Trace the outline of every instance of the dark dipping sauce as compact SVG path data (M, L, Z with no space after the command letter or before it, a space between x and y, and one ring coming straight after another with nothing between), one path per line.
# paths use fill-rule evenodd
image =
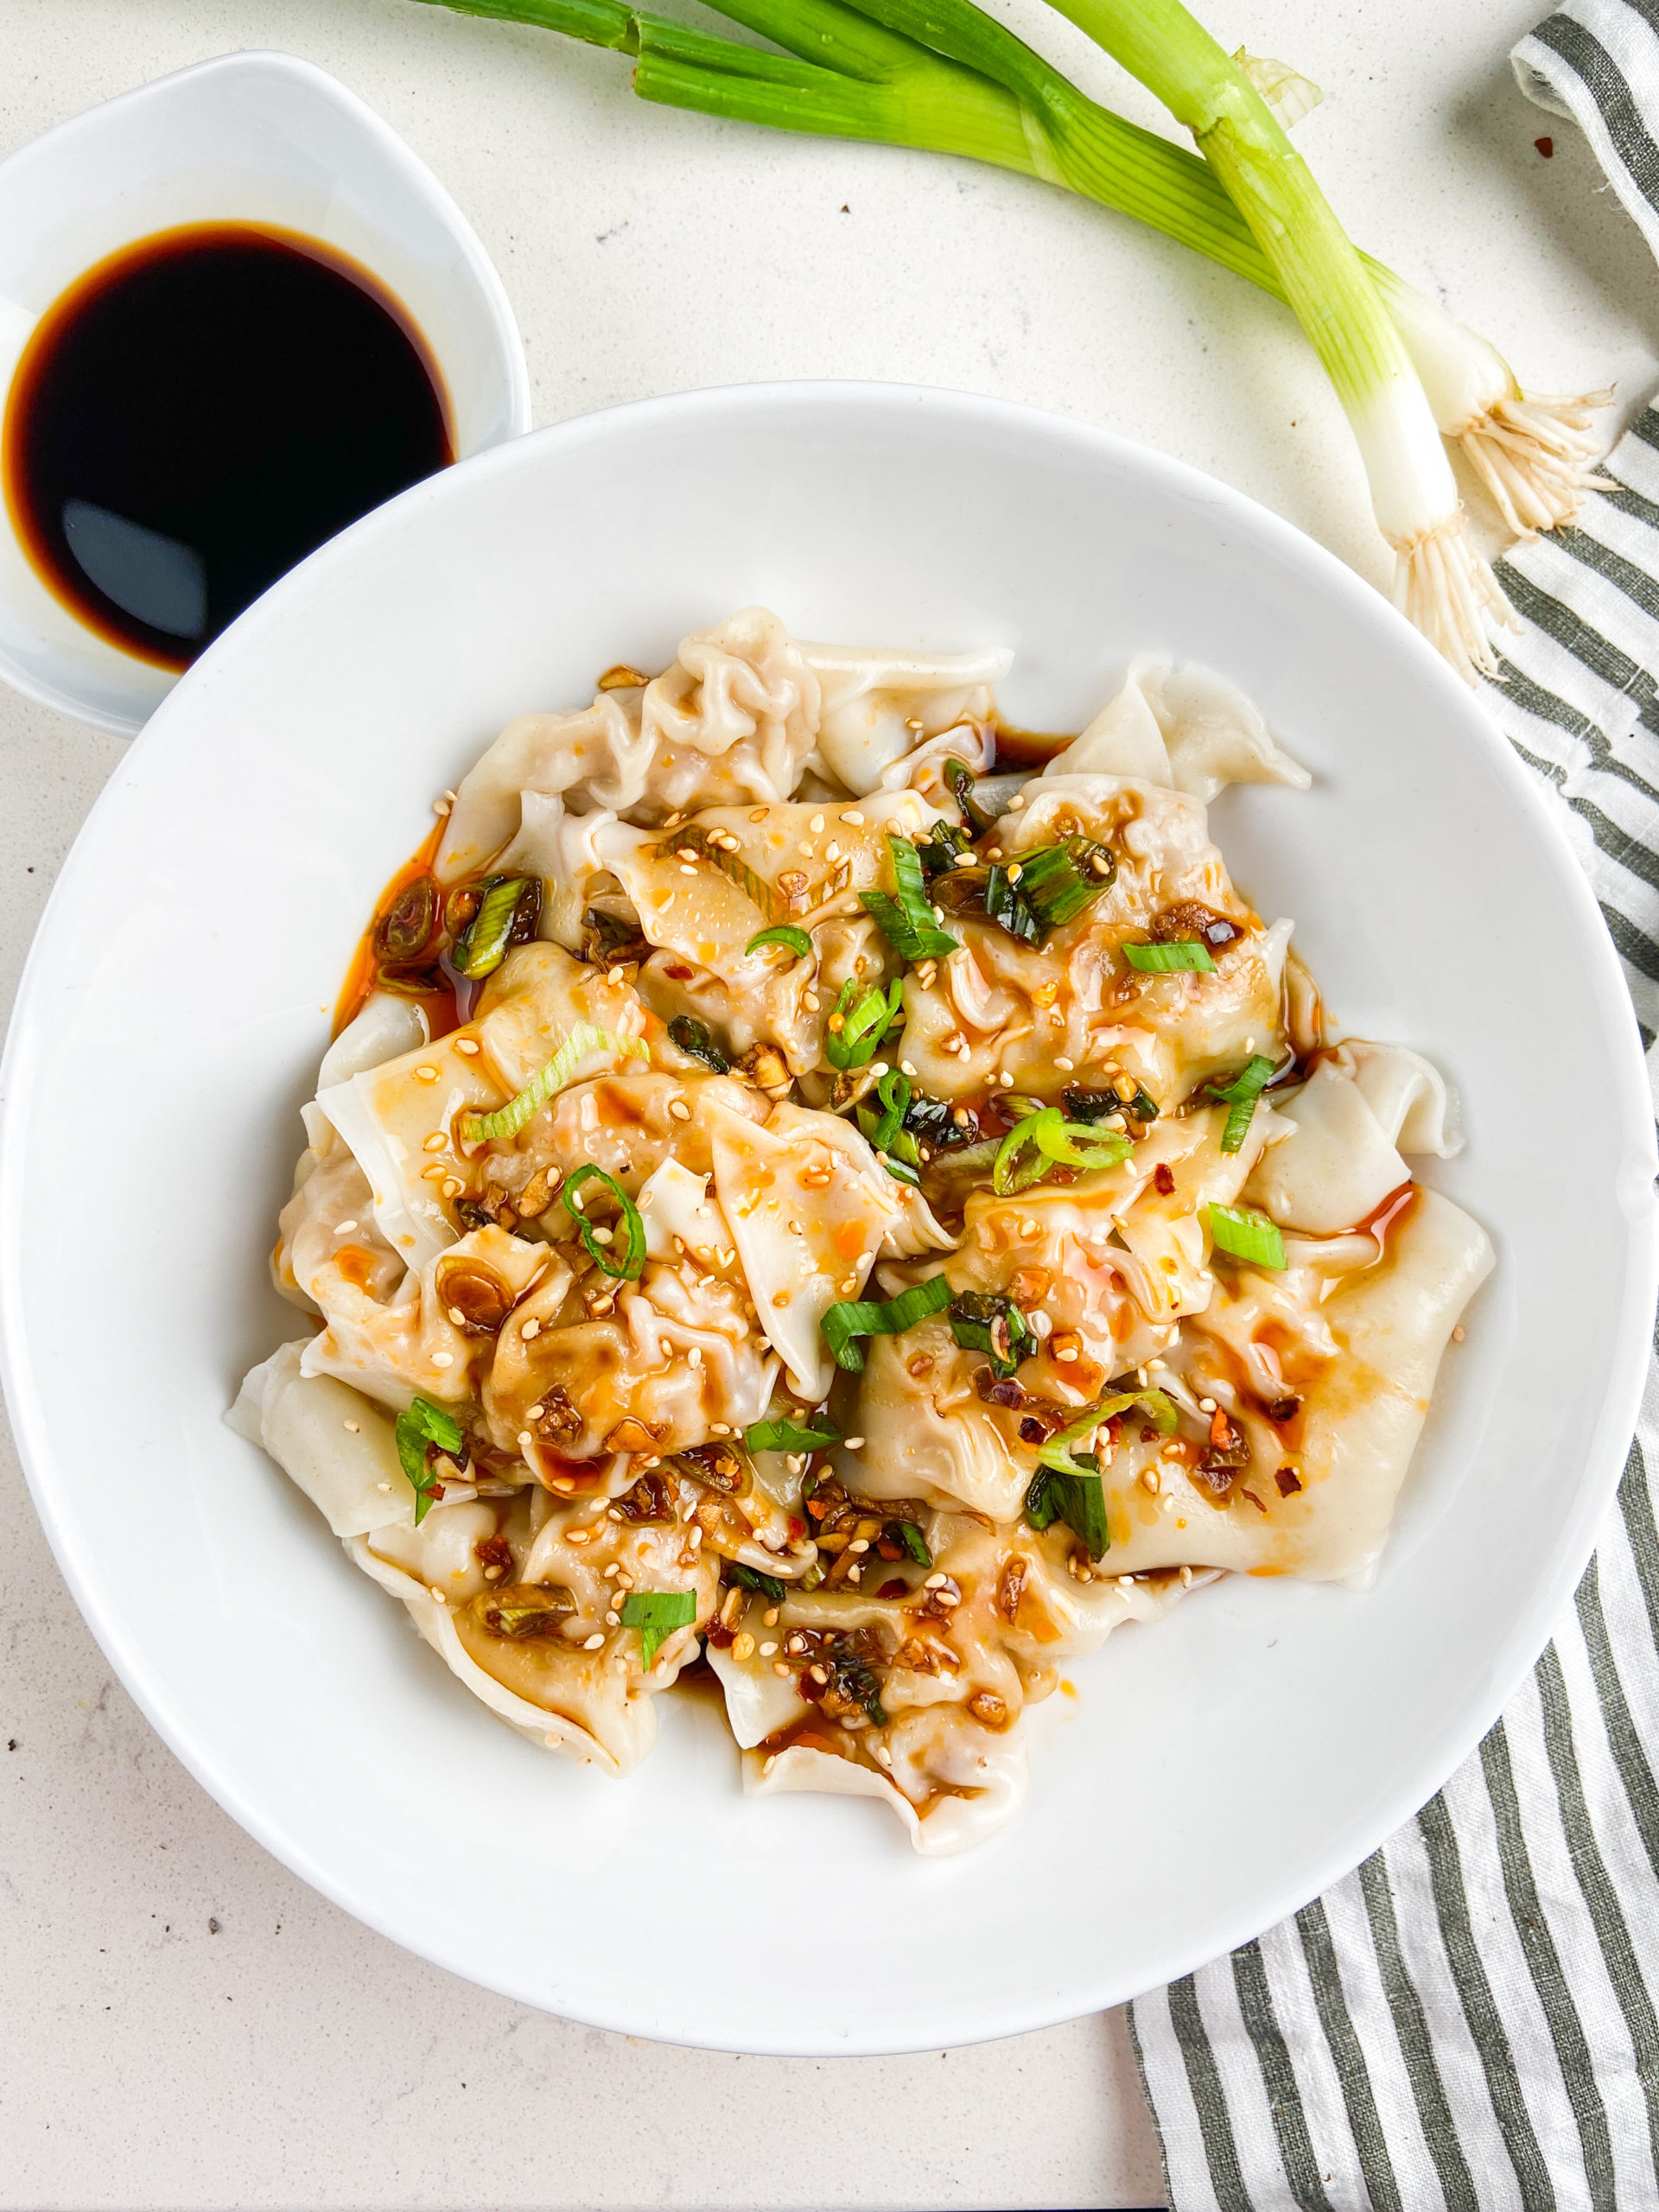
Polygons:
M319 241L262 226L227 223L191 226L147 238L94 266L48 310L23 352L5 412L3 458L4 496L29 556L56 596L100 637L156 665L181 670L280 575L350 523L454 459L441 377L410 316L371 275Z

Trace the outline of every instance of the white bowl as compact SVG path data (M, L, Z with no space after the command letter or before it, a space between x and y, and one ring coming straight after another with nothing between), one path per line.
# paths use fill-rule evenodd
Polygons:
M549 2010L649 2037L763 2052L880 2052L1011 2034L1126 1998L1248 1938L1348 1870L1427 1797L1490 1725L1567 1601L1615 1486L1634 1417L1656 1287L1654 1131L1636 1028L1605 931L1580 872L1502 738L1417 636L1363 583L1283 523L1197 473L1079 425L994 402L894 388L799 385L662 399L560 426L429 480L365 520L274 588L188 673L111 780L62 874L29 962L9 1050L0 1169L4 1361L10 1404L42 1520L88 1623L152 1723L221 1803L289 1866L362 1919L450 1969ZM1241 882L1269 915L1286 914L1344 1025L1427 1051L1459 1086L1470 1143L1434 1179L1490 1226L1501 1257L1444 1378L1374 1591L1230 1579L1071 1669L1081 1695L1054 1698L1023 1823L960 1859L918 1859L882 1808L823 1797L746 1802L721 1722L702 1701L670 1698L658 1750L622 1784L525 1747L463 1693L281 1474L222 1424L241 1371L296 1328L265 1285L265 1261L343 968L380 885L431 827L430 800L515 712L583 700L607 663L661 664L684 631L758 599L811 637L952 648L1006 642L1018 655L1005 703L1027 726L1075 729L1140 649L1201 658L1241 683L1316 778L1314 791L1237 790L1215 812Z
M120 248L159 232L203 220L261 222L302 232L341 251L377 276L412 315L444 378L454 448L459 459L523 434L531 425L528 380L521 341L500 281L472 228L430 172L370 108L321 68L282 53L248 52L207 60L124 94L56 128L0 164L0 412L19 359L40 317L80 274ZM72 615L29 563L9 512L0 505L0 676L35 699L122 734L137 730L178 677L100 639Z

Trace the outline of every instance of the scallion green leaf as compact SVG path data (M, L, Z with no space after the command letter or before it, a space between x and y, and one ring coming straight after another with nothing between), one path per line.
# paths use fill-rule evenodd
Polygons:
M1230 1108L1221 1139L1221 1151L1230 1154L1241 1150L1252 1121L1258 1096L1273 1077L1275 1063L1262 1055L1253 1056L1240 1073L1225 1086L1212 1083L1205 1086L1206 1094Z
M1124 941L1119 948L1130 967L1142 973L1214 972L1216 964L1207 947L1196 939L1147 944Z
M880 890L860 893L860 901L903 959L909 961L941 957L957 949L960 941L938 925L927 893L923 864L916 848L907 838L890 834L887 838L898 888L896 899Z
M1035 1347L1038 1341L1020 1306L1010 1298L1001 1294L965 1292L953 1298L948 1311L954 1340L959 1347L987 1352L994 1375L1000 1380L1010 1376Z
M741 1586L764 1594L774 1603L781 1602L785 1593L785 1585L781 1579L760 1573L738 1561L728 1560L725 1564L725 1573L729 1580Z
M981 813L974 800L975 779L963 762L958 759L951 758L946 761L944 771L945 779L963 815L965 824L975 836L982 836L990 826L990 818Z
M673 1016L667 1025L667 1033L671 1041L685 1055L699 1061L715 1073L723 1075L730 1071L730 1060L716 1043L706 1024L684 1014Z
M865 1065L873 1058L902 1007L902 979L895 978L888 991L879 985L866 986L861 993L855 979L849 977L843 984L832 1015L840 1017L840 1029L826 1025L823 1050L831 1067L842 1071Z
M1091 1559L1099 1560L1109 1547L1109 1529L1104 1499L1103 1478L1092 1453L1061 1470L1047 1464L1039 1466L1027 1491L1022 1508L1029 1526L1041 1531L1058 1520L1063 1522L1083 1542Z
M641 1276L645 1255L645 1238L641 1216L633 1200L613 1178L590 1161L576 1167L563 1185L560 1197L576 1225L586 1251L604 1273L614 1278L634 1281ZM589 1180L597 1180L612 1196L620 1210L620 1225L626 1230L626 1249L619 1261L613 1243L600 1243L598 1234L587 1220L576 1193Z
M912 1560L925 1568L931 1569L933 1562L932 1555L920 1529L912 1522L904 1519L888 1525L897 1530L899 1540Z
M393 1433L399 1462L415 1492L414 1524L418 1527L443 1487L428 1465L427 1447L430 1446L454 1456L465 1449L465 1433L452 1414L416 1395L410 1408L398 1415Z
M1252 1211L1212 1203L1207 1206L1208 1222L1215 1247L1249 1263L1274 1270L1282 1270L1287 1263L1281 1229L1267 1217Z
M458 1131L463 1143L512 1140L542 1106L570 1080L581 1061L593 1050L602 1048L626 1057L633 1054L649 1059L649 1048L640 1039L619 1036L588 1022L575 1025L557 1050L520 1092L501 1108L486 1116L469 1111L459 1116Z
M540 883L537 878L518 876L495 879L486 887L478 911L453 950L452 963L459 973L470 980L481 980L499 967L513 939L516 924L521 935L527 935L530 930L521 920L521 909L540 904Z
M784 946L793 953L798 959L810 957L813 950L811 938L805 931L791 924L779 924L758 932L746 947L746 954L752 955L760 949L774 944Z
M1001 1141L993 1171L993 1188L1000 1196L1015 1193L1042 1179L1055 1165L1065 1164L1086 1172L1109 1169L1122 1163L1133 1148L1130 1140L1116 1132L1100 1130L1088 1124L1066 1122L1057 1108L1040 1109L1020 1120Z
M643 1666L649 1671L663 1643L678 1630L693 1623L696 1614L696 1599L694 1592L632 1592L625 1596L620 1610L621 1624L639 1630Z
M840 1431L821 1414L804 1426L785 1418L763 1420L748 1425L745 1432L745 1443L750 1452L779 1451L793 1453L809 1452L823 1446L841 1441Z
M859 1339L874 1335L898 1335L949 1304L953 1293L942 1274L912 1286L889 1301L839 1301L830 1307L819 1324L824 1341L839 1366L849 1372L862 1372L866 1359Z

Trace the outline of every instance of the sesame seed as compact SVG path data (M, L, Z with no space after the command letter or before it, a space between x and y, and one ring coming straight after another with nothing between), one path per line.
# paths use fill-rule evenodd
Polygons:
M764 1624L769 1627L776 1627L779 1618L779 1609L774 1605L766 1609L763 1616Z
M1070 1058L1057 1057L1053 1064L1057 1069L1065 1072L1073 1071L1075 1064Z
M702 1355L701 1348L694 1345L689 1349L686 1356L688 1365L694 1369L700 1369L702 1363Z
M531 1447L534 1440L528 1429L518 1432L518 1442L521 1452L528 1452Z
M777 1754L772 1754L767 1757L763 1764L763 1777L771 1774L777 1763Z
M348 1418L343 1421L343 1427L348 1433L360 1433L360 1425L356 1420Z
M1056 1360L1062 1363L1070 1363L1076 1362L1079 1357L1078 1348L1073 1344L1057 1347L1052 1354Z
M474 1057L479 1054L480 1048L477 1041L470 1039L460 1039L455 1041L454 1048L457 1052L466 1057Z
M944 1588L946 1580L945 1575L941 1572L936 1572L926 1578L923 1586L925 1589L932 1590Z
M1039 1310L1027 1316L1027 1325L1039 1341L1047 1339L1053 1327L1052 1318L1046 1313Z
M442 1370L448 1369L453 1363L453 1355L447 1351L437 1351L431 1355L431 1364L435 1368Z
M1461 1344L1466 1340L1466 1332L1461 1324L1454 1325L1452 1334L1452 1341Z
M845 1439L845 1448L853 1452L860 1451L864 1448L866 1440L862 1435L859 1435Z
M584 1650L594 1651L601 1649L606 1640L602 1633L596 1631L583 1641L582 1647Z
M969 853L959 853L954 858L953 866L961 868L971 868L978 863L978 856Z
M809 826L812 833L816 835L822 832L825 826L825 817L822 812L815 814L810 817Z
M1179 1570L1180 1580L1183 1588L1191 1588L1192 1581L1192 1573L1190 1566L1183 1564Z
M900 1071L908 1077L914 1078L918 1071L914 1064L906 1059L900 1062Z
M1010 885L1016 885L1020 880L1024 872L1021 863L1014 863L1007 870L1007 880Z
M524 1341L531 1340L541 1332L542 1324L539 1319L532 1316L523 1323L520 1334Z
M830 863L837 862L842 858L842 849L838 842L832 841L825 849L825 860Z
M441 798L433 803L433 812L440 818L447 817L450 811L450 806L448 803Z
M440 1604L448 1603L446 1592L440 1587L435 1585L429 1587L429 1595L436 1602Z
M874 1746L874 1756L884 1766L892 1766L892 1754L885 1745L878 1744Z
M772 1663L773 1674L780 1677L787 1677L791 1670L784 1660L774 1660Z
M449 1176L445 1178L441 1186L442 1193L446 1199L452 1200L460 1195L466 1185L461 1177Z
M673 1118L684 1122L691 1119L691 1109L683 1098L677 1098L670 1102L669 1112Z
M770 1657L775 1656L779 1649L779 1646L775 1639L760 1643L759 1648L762 1656Z
M392 1489L391 1483L384 1481L377 1484L377 1489L380 1493L390 1494Z
M415 1073L416 1079L424 1084L434 1084L439 1080L439 1071L427 1065L416 1068Z
M1027 1216L1020 1221L1019 1227L1020 1236L1028 1237L1034 1236L1039 1231L1039 1224L1034 1217Z
M346 1235L355 1231L359 1225L356 1218L349 1218L335 1225L335 1234L340 1235Z
M763 807L751 811L748 817L752 823L760 823L765 822L767 817L767 810Z
M848 1547L849 1552L855 1554L866 1553L869 1548L869 1542L868 1539L858 1538L852 1541Z
M544 1735L543 1739L544 1745L549 1748L556 1749L559 1748L562 1738L554 1732L549 1732Z
M1027 803L1023 793L1017 793L1010 799L1007 811L1014 812L1022 810Z
M1014 1084L1014 1078L1012 1073L1005 1070L1001 1071L999 1076L1000 1084L1006 1089L1011 1089Z
M1212 1397L1204 1396L1197 1401L1201 1411L1212 1414L1217 1410L1217 1402Z
M423 1150L429 1154L448 1150L448 1138L442 1131L437 1131L429 1135L423 1141Z
M842 823L856 826L861 826L865 820L864 815L855 809L849 809L839 815L838 818Z

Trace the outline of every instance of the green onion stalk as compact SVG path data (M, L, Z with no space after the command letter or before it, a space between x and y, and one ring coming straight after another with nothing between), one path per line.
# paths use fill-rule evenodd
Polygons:
M1462 528L1449 469L1424 437L1423 416L1460 446L1510 527L1525 536L1573 520L1586 489L1600 487L1590 415L1610 394L1555 400L1525 393L1497 351L1378 263L1350 247L1258 86L1265 85L1287 118L1306 111L1313 88L1276 63L1232 62L1179 7L1116 10L1109 0L1082 0L1062 10L1121 59L1135 49L1148 85L1198 137L1205 160L1099 106L1032 48L965 0L711 0L717 10L786 49L779 54L702 33L611 0L434 0L457 11L542 27L635 57L633 90L645 99L766 126L963 156L1058 185L1147 223L1302 311L1359 435L1385 533L1402 553L1400 595L1408 611L1466 676L1495 666L1484 626L1509 610ZM1258 232L1230 196L1233 181L1254 200Z

